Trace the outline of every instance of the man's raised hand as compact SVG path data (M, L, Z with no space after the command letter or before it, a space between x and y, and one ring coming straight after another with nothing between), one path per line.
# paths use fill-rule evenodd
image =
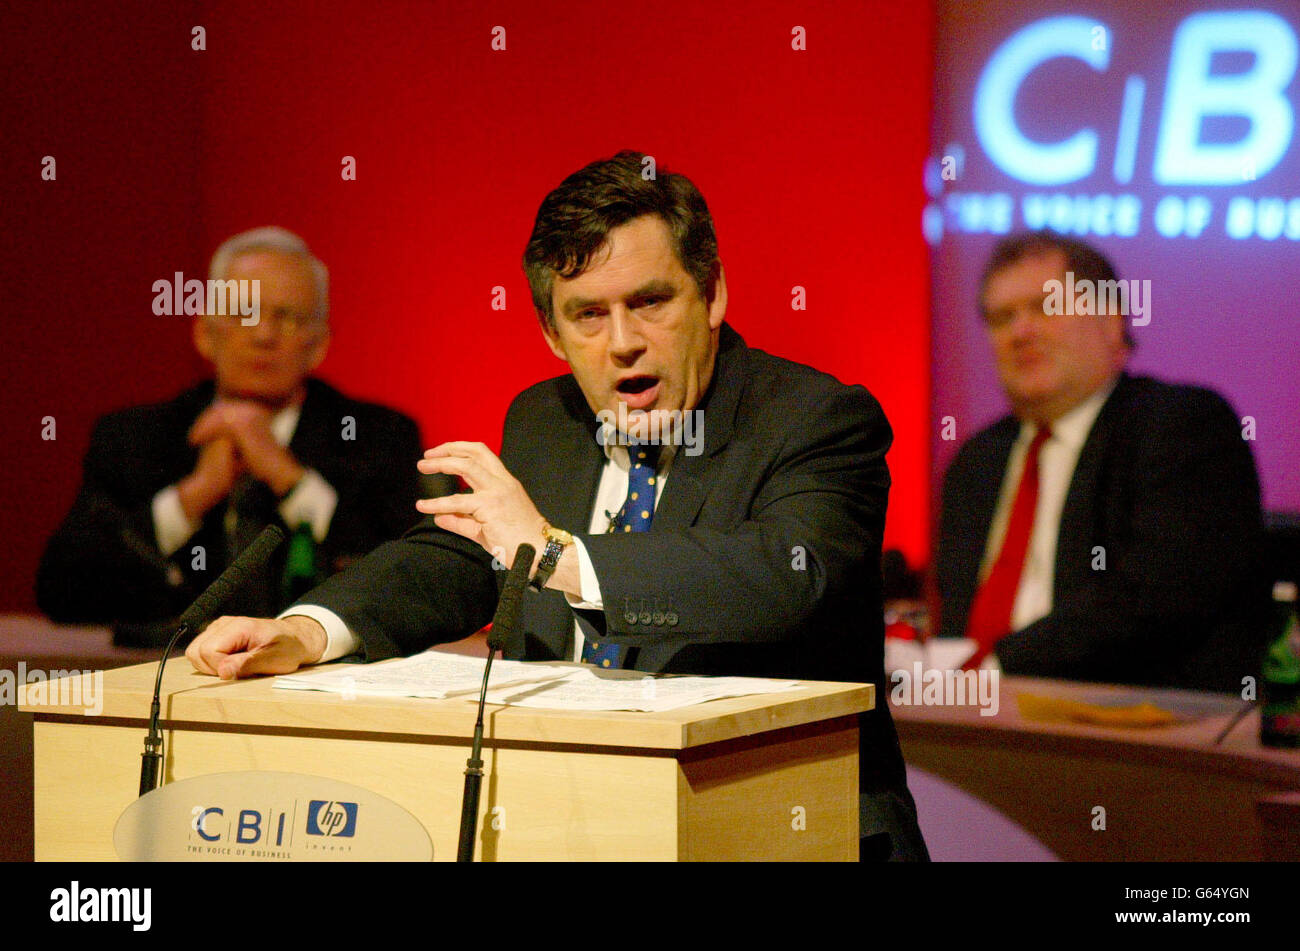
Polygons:
M462 477L473 492L417 501L417 510L435 516L435 522L439 527L473 541L510 567L519 544L526 542L540 550L544 520L520 482L512 476L498 457L481 442L447 442L427 451L417 466L424 474L443 473ZM540 554L535 557L531 571L535 570Z

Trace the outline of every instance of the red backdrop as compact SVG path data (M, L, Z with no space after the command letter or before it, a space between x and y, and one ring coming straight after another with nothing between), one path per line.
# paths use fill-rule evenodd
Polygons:
M918 223L924 200L919 171L928 148L932 21L930 5L878 2L619 5L583 0L546 10L533 3L262 3L240 1L209 9L183 5L125 7L99 14L42 5L7 14L21 43L6 65L6 127L17 130L5 160L15 209L3 258L11 302L4 319L7 568L0 578L0 609L30 609L33 571L45 538L71 502L93 417L116 407L169 396L204 372L190 348L186 318L153 316L151 283L178 270L201 278L214 245L234 231L275 222L303 235L331 269L334 343L321 375L355 395L390 403L417 417L428 445L450 438L480 438L496 449L507 402L525 385L565 370L542 345L518 262L540 199L570 170L623 148L640 149L699 184L714 215L731 295L729 321L751 344L867 385L882 402L896 431L887 542L919 561L928 554L928 269ZM57 180L40 181L44 155L56 156ZM807 311L791 310L793 286L806 287ZM41 440L41 418L57 420L57 440ZM506 287L507 310L490 309L495 285ZM194 26L205 28L206 51L190 49ZM356 159L356 181L341 178L343 156ZM806 51L791 49L794 27L806 30ZM505 51L490 48L497 26L505 27Z

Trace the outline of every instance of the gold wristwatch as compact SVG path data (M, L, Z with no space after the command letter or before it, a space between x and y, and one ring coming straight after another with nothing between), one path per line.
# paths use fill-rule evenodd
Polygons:
M553 527L543 521L542 534L546 540L546 544L536 572L529 585L535 590L541 591L553 573L565 547L573 543L573 535L563 530Z

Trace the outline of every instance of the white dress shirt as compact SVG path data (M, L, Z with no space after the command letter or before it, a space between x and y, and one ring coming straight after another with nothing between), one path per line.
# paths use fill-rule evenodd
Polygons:
M607 444L604 448L607 461L602 471L588 528L589 534L605 534L613 515L617 514L627 496L631 461L626 447ZM361 647L361 641L335 613L321 606L309 604L299 604L285 610L279 617L306 616L316 621L324 628L327 638L326 648L318 664L357 652ZM574 547L578 562L582 597L564 593L573 608L603 610L599 581L579 533L574 532ZM656 512L666 486L674 447L663 446L655 478L655 506ZM581 661L584 636L575 617L573 661Z
M1039 456L1039 487L1032 530L1011 616L1011 630L1018 631L1049 614L1052 610L1056 553L1063 507L1081 450L1101 409L1114 387L1112 382L1051 423L1052 435L1042 445ZM986 579L1001 549L1030 444L1037 429L1036 423L1024 421L1010 454L980 571L980 584Z
M286 524L292 528L304 521L310 522L317 544L326 537L338 501L337 492L316 470L308 468L301 479L279 504L278 511ZM169 557L200 528L201 523L188 519L181 504L177 485L171 485L159 491L152 500L153 527L158 548L164 557ZM300 418L301 405L292 405L276 413L270 423L271 432L279 446L288 446ZM234 511L227 510L227 519L234 519Z
M628 493L630 457L626 447L606 445L605 450L607 461L602 473L588 529L589 534L605 534L611 520L623 505ZM574 544L578 558L581 583L581 599L565 592L566 599L573 608L603 610L603 602L596 573L580 537L575 534ZM655 487L654 507L656 512L666 486L674 446L663 446L661 452L654 481ZM574 655L571 660L580 661L585 638L575 619Z

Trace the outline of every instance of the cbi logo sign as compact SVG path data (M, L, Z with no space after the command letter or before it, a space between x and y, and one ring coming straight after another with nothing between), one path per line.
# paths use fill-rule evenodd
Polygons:
M291 817L301 809L301 802L284 807L265 810L248 808L230 811L235 821L226 822L226 810L220 807L193 806L191 826L195 834L206 843L232 841L241 846L282 846L292 839ZM306 812L305 835L341 838L355 837L359 807L356 802L332 800L310 800Z
M239 771L206 775L170 782L135 800L122 813L114 829L114 844L120 857L128 861L427 861L433 858L432 841L423 823L399 804L370 790L332 778L274 771ZM447 823L454 829L454 817Z
M358 810L358 803L316 800L312 800L309 807L306 831L308 835L340 837L351 837L355 835Z
M228 810L220 806L194 806L191 810L192 817L190 823L192 834L205 843L231 844L241 846L282 847L292 838L291 818L294 808L274 808L267 810L249 808Z

